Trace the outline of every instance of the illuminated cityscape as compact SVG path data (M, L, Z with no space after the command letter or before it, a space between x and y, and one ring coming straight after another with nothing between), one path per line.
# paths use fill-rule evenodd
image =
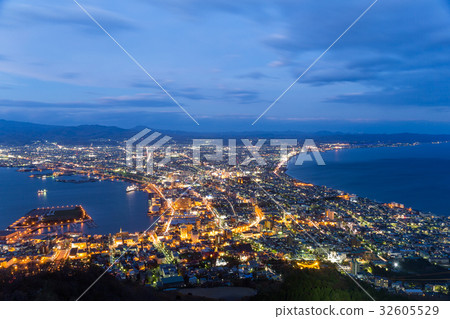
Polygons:
M1 247L0 268L12 277L34 275L40 272L52 272L67 266L82 270L94 265L103 269L119 280L132 281L161 290L202 287L242 286L243 281L258 282L282 282L284 274L278 266L280 262L294 269L316 271L331 269L375 289L386 291L393 296L405 296L443 298L448 295L448 280L436 278L416 280L396 275L412 261L418 260L438 269L449 268L449 218L422 213L397 203L380 203L336 190L298 181L285 174L286 163L280 165L278 148L269 146L261 149L260 153L268 165L261 167L254 161L245 167L226 163L214 163L203 160L196 166L192 160L192 147L188 145L172 145L170 164L158 167L153 174L141 173L125 165L125 150L122 146L75 147L46 143L23 147L1 147L1 166L20 167L21 174L29 174L30 178L44 178L57 179L67 175L70 182L78 182L72 177L80 175L88 177L83 181L122 180L131 183L126 191L140 191L148 194L148 214L154 221L149 225L143 225L141 232L131 233L125 229L115 234L85 235L79 226L95 228L95 222L81 206L36 208L0 232ZM318 146L322 151L350 146L327 144ZM237 147L237 155L241 160L247 156L245 147Z

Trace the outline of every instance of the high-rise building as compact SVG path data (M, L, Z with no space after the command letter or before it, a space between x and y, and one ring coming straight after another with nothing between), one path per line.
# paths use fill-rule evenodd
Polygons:
M351 274L356 276L358 274L359 270L359 264L355 258L352 258L351 263Z
M232 231L230 230L225 230L224 233L225 238L227 239L231 239L232 237Z
M335 212L330 210L326 210L326 217L330 220L334 220L335 214Z
M195 243L199 241L199 233L197 231L193 231L191 237L192 242Z
M193 225L189 224L187 225L181 225L179 229L180 229L180 236L182 240L191 239L192 235L192 233Z

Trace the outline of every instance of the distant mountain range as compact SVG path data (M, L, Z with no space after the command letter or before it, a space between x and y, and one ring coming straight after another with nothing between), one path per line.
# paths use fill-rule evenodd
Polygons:
M0 118L0 145L25 145L40 141L56 142L61 144L76 145L101 144L115 144L120 143L131 137L145 127L137 127L130 129L126 129L113 126L90 125L68 126L47 125L23 122L2 120ZM342 142L363 144L364 143L371 144L379 142L386 143L434 142L439 141L450 141L450 134L443 134L437 135L402 133L400 134L350 134L338 132L332 132L324 131L312 133L296 131L272 132L258 132L198 133L164 130L158 130L158 132L171 136L175 141L182 142L188 141L194 138L264 138L268 139L273 138L296 138L301 140L307 138L311 138L318 142Z
M44 141L55 142L63 144L87 144L97 142L99 143L111 141L113 142L122 141L133 135L130 130L114 127L95 125L65 126L47 125L23 122L0 120L0 144L7 145L17 145L30 144L37 141Z

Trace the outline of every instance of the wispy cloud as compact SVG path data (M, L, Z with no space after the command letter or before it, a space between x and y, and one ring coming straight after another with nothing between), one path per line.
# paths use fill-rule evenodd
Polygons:
M246 104L260 102L261 100L260 96L260 92L255 90L239 89L226 89L223 93L223 99L231 101L236 102L240 104Z
M205 95L201 92L200 88L194 87L179 88L169 84L164 85L172 92L174 96L186 98L192 100L204 100L213 99L213 98ZM134 88L155 88L156 86L155 84L149 81L134 81L129 85Z
M61 109L65 108L70 109L99 109L104 108L108 109L115 108L147 108L167 108L174 107L172 103L168 99L158 96L150 94L139 94L134 96L104 97L91 102L48 102L25 100L10 100L6 99L0 100L0 107L32 108L57 108Z
M272 77L265 74L261 72L257 71L253 71L253 72L246 73L238 76L238 78L245 79L251 79L258 80L263 79L272 78Z
M21 4L12 7L13 12L6 17L15 17L11 22L21 25L51 24L56 25L72 25L80 27L84 30L92 31L97 28L86 17L82 12L71 3L67 3L63 6L59 1L52 4L35 3L31 4ZM96 7L89 7L91 12L110 30L116 31L123 30L133 30L137 28L136 24L132 21L125 18L113 12Z

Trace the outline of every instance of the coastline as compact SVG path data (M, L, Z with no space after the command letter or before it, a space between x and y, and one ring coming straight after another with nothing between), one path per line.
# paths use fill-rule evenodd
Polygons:
M153 217L147 215L147 195L137 191L133 194L126 193L126 186L131 184L128 180L116 178L94 183L60 183L51 178L43 182L39 179L29 178L27 173L17 171L18 166L0 167L0 169L10 169L10 174L24 174L17 181L12 184L13 190L8 190L3 194L10 199L2 203L2 214L0 229L5 229L15 221L34 209L52 206L82 205L98 227L89 228L85 225L83 229L74 230L93 235L105 235L117 232L121 228L132 232L137 231L141 224L151 223ZM36 196L36 190L42 188L49 189L46 196ZM15 203L20 198L26 198L25 203L19 204ZM113 194L114 201L106 199ZM8 186L3 182L3 188Z
M393 199L388 201L380 200L373 198L377 195L371 196L367 196L367 194L361 195L361 192L355 191L349 191L339 187L331 186L327 183L318 183L312 180L308 180L302 177L296 176L295 172L289 172L292 165L292 161L297 157L299 153L291 154L283 166L278 169L279 174L302 183L313 185L315 187L322 187L332 191L341 192L345 194L358 196L357 197L366 199L378 204L401 203L425 216L432 216L440 218L450 218L450 214L441 214L431 211L426 212L422 209L415 208L411 205L409 205L400 200ZM362 150L369 149L380 149L403 148L417 147L421 146L432 145L450 144L447 140L446 142L415 143L408 145L383 145L371 147L351 147L331 150L319 151L323 154L340 153L343 151Z

